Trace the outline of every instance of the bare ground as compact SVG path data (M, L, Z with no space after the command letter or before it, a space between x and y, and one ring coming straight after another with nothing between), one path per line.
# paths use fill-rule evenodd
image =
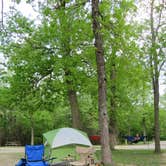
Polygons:
M147 150L151 150L155 149L155 145L153 141L153 143L148 143L147 141L147 144L140 144L142 145L138 144L126 145L118 145L114 148L117 149L124 149L128 150L132 149L135 150L133 149L137 150L142 149ZM162 150L166 150L166 141L160 141L161 148Z
M0 147L0 166L15 166L15 165L19 160L21 158L24 156L24 147Z

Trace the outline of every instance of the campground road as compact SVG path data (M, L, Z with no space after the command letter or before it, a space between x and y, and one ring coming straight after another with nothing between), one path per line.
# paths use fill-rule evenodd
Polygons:
M153 150L155 146L154 143L153 141L153 143L141 144L124 145L119 145L115 146L115 149L127 149L129 150L132 149L130 150L134 149L132 150L137 149L146 149L144 150L148 149L147 150L151 149ZM0 155L5 154L10 154L8 153L12 154L15 153L13 154L19 153L23 155L24 155L24 147L16 147L12 146L14 147L0 147ZM161 149L166 150L166 141L161 141L160 144L161 145Z
M121 149L132 150L136 149L134 150L140 150L138 149L142 150L140 149L149 150L154 150L155 149L155 145L154 142L150 143L147 142L147 144L138 144L124 145L119 145L115 146L115 149ZM162 150L166 150L166 141L160 141L160 145Z
M13 153L23 153L24 155L24 147L19 147L13 146L9 147L11 146L7 146L5 147L0 147L0 154Z

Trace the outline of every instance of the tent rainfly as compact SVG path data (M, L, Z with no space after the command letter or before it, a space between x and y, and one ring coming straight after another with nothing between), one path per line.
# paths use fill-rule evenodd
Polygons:
M46 153L45 151L46 156L49 155L49 157L56 157L58 161L60 161L68 155L75 155L75 151L76 145L88 147L92 146L92 145L86 133L82 131L76 129L70 128L60 128L58 129L52 130L47 132L43 134L43 139L45 147Z

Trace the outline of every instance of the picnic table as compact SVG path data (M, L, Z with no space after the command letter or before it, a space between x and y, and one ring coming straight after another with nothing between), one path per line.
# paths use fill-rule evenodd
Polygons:
M5 146L21 146L21 143L17 141L10 141L6 142Z

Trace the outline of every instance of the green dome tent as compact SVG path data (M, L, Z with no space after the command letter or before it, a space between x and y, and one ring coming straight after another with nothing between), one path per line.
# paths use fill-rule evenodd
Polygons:
M43 134L43 139L45 147L45 156L51 157L55 157L57 158L56 161L61 161L66 157L69 155L74 156L76 156L76 154L75 150L77 145L82 146L88 147L92 146L92 145L86 133L76 129L70 128L61 128L53 130L47 132Z

